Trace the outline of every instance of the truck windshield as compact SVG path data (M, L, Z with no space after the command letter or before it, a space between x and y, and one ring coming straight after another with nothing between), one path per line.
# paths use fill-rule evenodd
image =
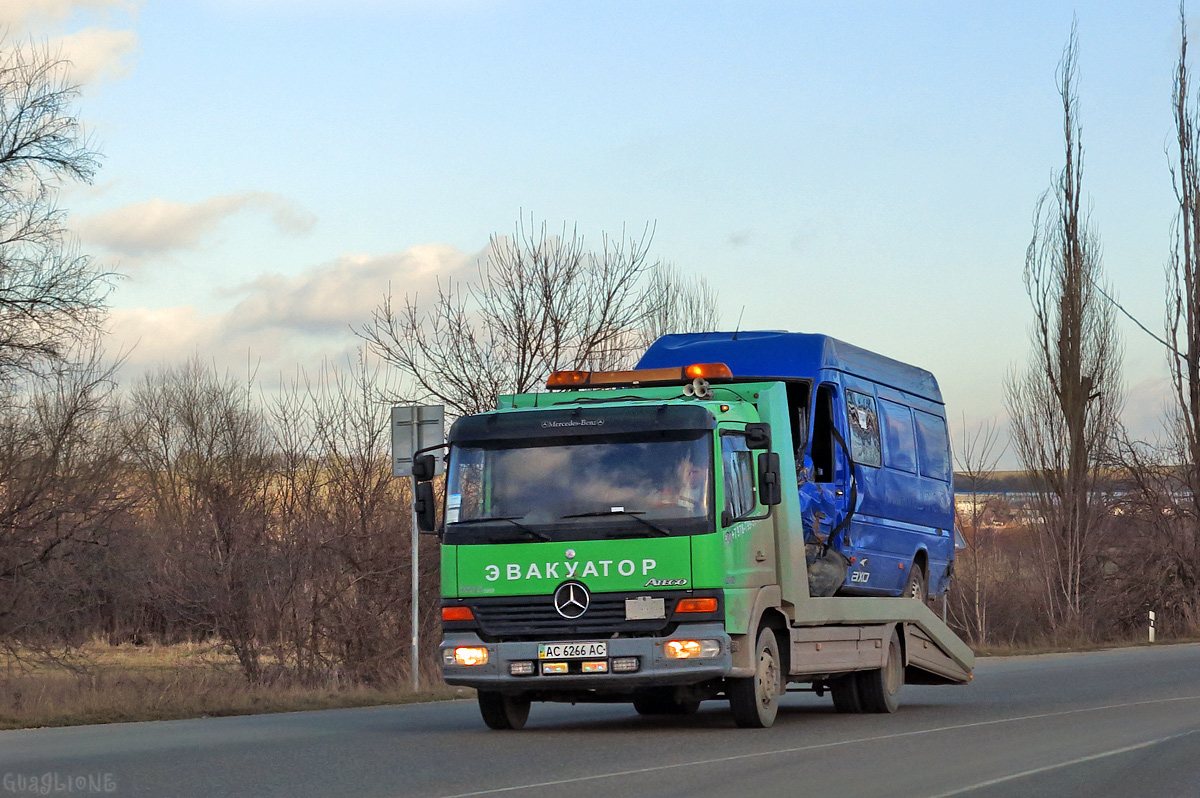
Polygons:
M472 537L529 540L530 534L521 535L521 527L549 530L556 540L603 536L618 526L634 534L693 534L707 529L712 506L712 472L711 433L690 431L676 435L655 433L654 440L633 436L616 439L577 438L564 441L499 441L453 447L449 464L445 518L447 532L470 529Z

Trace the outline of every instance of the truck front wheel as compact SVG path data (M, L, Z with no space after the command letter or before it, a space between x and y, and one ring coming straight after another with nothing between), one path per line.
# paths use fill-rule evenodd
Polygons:
M485 723L489 728L497 730L519 730L523 728L528 718L531 702L528 697L508 695L496 692L480 690L478 694L478 701L481 714Z
M735 721L740 728L768 728L775 722L784 678L777 640L771 627L759 630L754 659L756 672L753 677L729 679L728 698Z

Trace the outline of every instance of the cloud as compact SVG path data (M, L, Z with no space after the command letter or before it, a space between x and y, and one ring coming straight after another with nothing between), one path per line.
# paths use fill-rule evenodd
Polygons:
M291 330L312 333L329 332L367 321L389 287L396 296L435 293L437 279L461 275L472 260L456 249L443 245L422 245L400 253L379 256L347 255L330 264L295 277L268 274L234 291L245 295L230 314L229 323L232 330L249 333L266 329Z
M192 307L114 309L110 317L111 351L131 350L125 365L126 374L143 371L163 363L175 363L195 353L237 373L245 371L248 360L257 364L261 375L293 373L297 364L313 370L325 359L337 359L361 344L350 328L366 323L390 289L396 297L419 294L422 298L436 296L437 281L471 275L477 257L448 246L431 244L379 256L347 255L296 276L266 275L226 293L237 301L229 311L203 315Z
M76 83L92 83L124 77L130 72L130 59L137 50L138 40L137 34L128 30L114 30L99 28L89 28L53 39L50 44L51 51L59 51L70 63L69 78Z
M129 362L142 367L163 362L174 362L201 348L209 348L219 336L220 318L215 316L204 317L192 307L152 308L116 309L111 312L109 322L111 352L129 352Z
M27 35L36 39L47 38L49 52L60 56L70 62L69 78L75 83L89 83L122 77L128 74L132 55L137 51L138 35L133 30L116 30L105 27L89 27L63 35L51 35L59 32L78 15L118 11L132 14L141 4L127 0L3 0L0 4L0 30L18 39Z
M25 33L36 26L64 22L80 11L103 11L115 9L126 11L133 11L141 4L127 0L5 0L0 5L0 25L14 33Z
M78 231L83 241L101 246L116 255L139 261L148 257L168 255L175 251L197 248L205 236L215 230L225 220L245 210L255 210L268 213L276 227L283 232L293 234L307 232L315 223L315 217L280 196L264 192L252 192L213 197L198 203L182 203L157 198L124 206L86 218L78 224Z

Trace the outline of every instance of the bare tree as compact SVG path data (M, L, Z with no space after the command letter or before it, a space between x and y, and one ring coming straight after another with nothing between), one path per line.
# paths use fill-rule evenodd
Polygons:
M701 332L719 329L721 317L717 295L702 276L685 277L677 267L668 263L658 263L652 268L642 302L647 314L639 331L639 345L643 350L663 335L676 333Z
M126 432L127 451L136 468L136 478L161 549L157 588L197 626L208 625L229 643L249 681L262 679L259 601L270 542L269 525L273 503L271 454L262 411L252 400L250 390L193 357L185 365L148 374L131 393Z
M324 526L323 548L333 559L323 586L326 597L320 626L329 648L353 678L374 682L388 675L397 675L401 663L408 659L410 592L406 587L412 563L406 535L396 533L407 526L412 498L402 496L392 475L389 416L380 398L380 369L361 352L345 371L325 368L309 389L312 418L325 478L322 495L330 511ZM426 602L427 615L436 603Z
M98 597L97 587L86 578L87 564L105 549L132 507L122 488L123 469L121 440L117 432L114 367L101 361L98 344L73 359L72 364L54 369L31 390L0 390L0 648L45 651L80 640L83 621L90 620Z
M955 494L965 498L955 506L955 522L965 539L967 557L956 557L957 583L961 585L966 577L965 590L958 591L963 599L955 614L962 625L968 629L975 643L982 646L988 635L988 595L991 585L988 563L992 548L987 520L995 521L997 498L984 490L985 482L991 475L1004 451L999 445L999 430L992 422L982 422L969 434L964 417L961 428L960 441L954 457L956 466Z
M1074 25L1057 74L1063 113L1065 164L1051 188L1039 199L1034 216L1035 231L1026 254L1024 281L1034 312L1031 359L1023 372L1009 374L1006 389L1014 445L1021 462L1034 478L1037 495L1037 524L1044 562L1051 625L1078 624L1089 592L1097 582L1096 546L1104 524L1100 463L1115 430L1121 399L1120 370L1122 355L1113 308L1099 293L1102 271L1099 240L1081 207L1083 166L1076 85L1078 44Z
M1158 339L1165 347L1175 403L1165 416L1165 439L1155 444L1120 437L1116 464L1129 483L1119 505L1125 527L1120 562L1114 562L1115 618L1129 626L1140 625L1148 608L1159 611L1162 629L1186 635L1200 628L1200 250L1200 115L1190 94L1185 6L1179 3L1179 51L1172 96L1172 108L1176 127L1175 150L1169 161L1177 205L1173 246L1166 269L1167 281L1165 339Z
M21 373L38 373L48 361L62 361L73 347L93 334L102 322L107 278L93 268L90 259L76 252L63 227L64 216L55 199L65 180L91 181L99 160L72 110L79 90L66 79L68 63L42 45L11 45L0 38L0 381Z
M498 393L535 391L552 370L617 368L629 365L643 343L646 324L666 330L673 322L664 313L696 314L688 322L702 323L715 316L715 299L703 281L681 284L675 271L650 265L647 257L653 231L648 225L639 236L603 237L598 251L590 250L577 230L564 228L557 236L531 222L528 228L521 221L512 236L493 236L475 283L439 286L437 298L429 308L419 305L415 296L406 295L398 304L390 293L376 310L371 322L355 330L374 354L395 366L409 379L418 398L438 400L457 416L493 408Z
M1173 109L1176 126L1177 163L1170 167L1178 208L1175 224L1175 244L1168 263L1167 337L1174 350L1168 354L1168 363L1177 406L1168 426L1173 442L1186 467L1185 474L1192 504L1192 516L1200 519L1200 248L1200 149L1198 113L1189 96L1190 71L1187 65L1187 41L1185 11L1182 1L1179 8L1180 46L1173 93Z

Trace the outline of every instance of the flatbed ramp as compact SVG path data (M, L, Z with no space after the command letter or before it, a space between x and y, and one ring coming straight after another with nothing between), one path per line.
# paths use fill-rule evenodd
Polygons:
M887 646L893 630L900 628L905 657L905 682L909 684L964 684L970 680L974 663L974 653L925 603L908 598L832 597L807 599L796 610L796 616L790 629L791 644L789 673L793 676L814 675L880 668L886 656Z

